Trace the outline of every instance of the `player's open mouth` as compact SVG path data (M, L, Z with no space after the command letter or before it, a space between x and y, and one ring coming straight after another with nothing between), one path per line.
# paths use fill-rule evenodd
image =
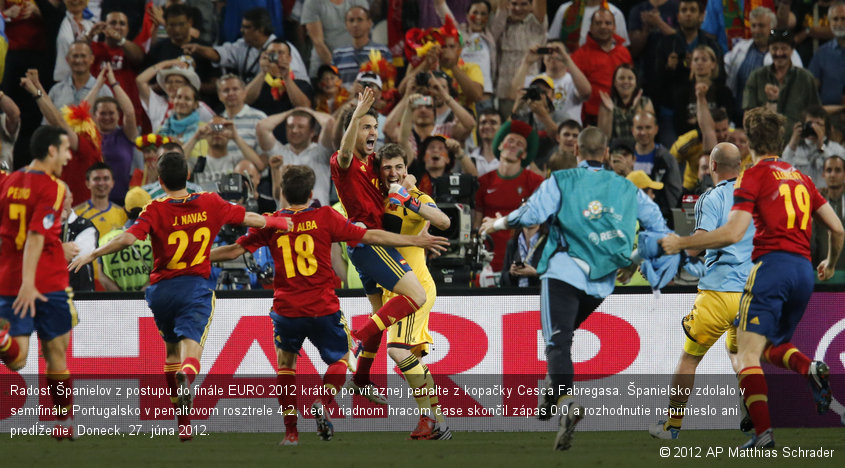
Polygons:
M374 149L375 144L376 140L375 138L368 138L365 143L366 148L368 152L372 152Z

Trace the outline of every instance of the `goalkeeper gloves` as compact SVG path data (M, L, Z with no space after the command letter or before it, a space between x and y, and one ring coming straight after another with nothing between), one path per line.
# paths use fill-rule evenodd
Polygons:
M404 206L414 212L419 214L420 206L420 200L411 196L405 188L398 184L391 184L388 195L390 203Z

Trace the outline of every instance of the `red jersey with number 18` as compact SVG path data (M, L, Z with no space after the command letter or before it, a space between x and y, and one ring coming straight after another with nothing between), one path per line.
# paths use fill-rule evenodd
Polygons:
M337 151L332 156L330 161L331 175L337 191L338 197L346 210L347 216L352 222L362 222L367 228L378 229L382 228L383 204L384 196L381 189L375 153L370 154L364 162L354 156L349 167L345 169L340 168Z
M154 200L147 205L136 221L127 231L142 241L150 234L154 258L154 265L150 277L150 284L173 277L193 275L208 278L211 270L209 253L215 238L224 224L241 224L245 216L245 208L223 200L217 193L201 192L178 198L169 198Z
M817 189L809 176L803 174L788 163L773 157L760 160L753 166L742 173L735 183L733 210L742 210L752 214L756 230L753 243L752 261L767 253L778 251L799 254L811 261L810 244L813 213L827 202Z
M286 233L273 229L250 229L247 235L238 239L237 243L251 253L263 246L269 246L275 265L273 310L279 315L287 317L318 317L332 314L340 310L339 301L334 291L335 277L331 262L331 243L336 242L359 242L367 231L353 224L332 208L326 206L295 211L287 209L276 212L273 216L287 216L292 218L292 230Z
M44 235L44 246L37 265L36 288L39 292L46 293L65 290L68 286L68 272L60 237L62 229L61 215L66 189L56 178L43 172L23 169L6 176L0 183L0 265L0 295L11 296L17 295L21 285L24 248L29 231Z

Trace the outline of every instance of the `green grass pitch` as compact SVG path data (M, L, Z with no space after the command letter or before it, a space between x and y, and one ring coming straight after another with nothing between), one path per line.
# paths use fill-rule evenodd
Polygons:
M653 439L644 431L630 432L577 432L571 450L556 453L551 449L555 433L507 433L457 432L451 441L407 441L407 433L391 432L359 433L337 433L332 441L323 442L301 422L300 445L295 447L278 447L282 434L213 433L184 444L169 436L150 438L148 433L133 437L85 437L73 442L57 442L47 437L22 437L0 441L0 459L5 467L28 466L52 466L58 468L73 466L172 466L211 467L215 466L354 467L373 467L377 466L438 468L456 466L464 468L509 466L516 468L539 468L548 466L587 467L621 466L632 467L675 466L764 466L768 467L845 466L845 428L803 429L776 429L777 458L731 458L727 449L743 443L746 438L736 430L702 431L691 430L682 432L680 441L661 441ZM833 450L829 458L785 458L783 447ZM718 457L708 456L708 450L718 446L724 450ZM669 448L670 457L659 456L662 447Z

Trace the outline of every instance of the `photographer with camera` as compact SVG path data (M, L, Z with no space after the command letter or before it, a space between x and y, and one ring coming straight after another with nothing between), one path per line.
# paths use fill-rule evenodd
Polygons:
M804 111L802 120L794 124L792 135L782 155L782 160L791 164L804 174L810 176L817 187L821 188L827 186L823 175L823 168L825 159L832 156L839 156L845 159L845 149L842 145L830 140L827 136L830 130L830 123L828 113L820 106L810 106Z
M541 119L548 132L556 131L558 123L570 119L580 123L583 103L589 98L592 91L590 83L566 51L561 40L551 40L545 46L539 45L532 46L523 60L512 80L508 99L516 99L520 97L520 89L527 90L535 87L534 82L545 83L549 89L543 88L552 105L550 119ZM545 73L528 78L528 72L541 58L545 68ZM536 93L530 92L532 96ZM539 114L535 113L539 119Z
M311 107L313 96L313 89L307 80L297 78L292 68L292 53L295 49L283 39L274 39L262 52L259 59L260 70L247 85L245 102L268 115L279 113L298 106Z
M247 159L257 167L264 167L264 163L252 147L236 131L233 123L220 117L214 117L210 123L201 127L184 146L185 153L190 154L199 141L207 141L207 154L199 155L193 162L193 181L205 187L209 191L217 191L216 183L222 175L230 173L235 169L236 164L243 159ZM230 141L234 141L237 147L238 152L229 152L228 145Z

